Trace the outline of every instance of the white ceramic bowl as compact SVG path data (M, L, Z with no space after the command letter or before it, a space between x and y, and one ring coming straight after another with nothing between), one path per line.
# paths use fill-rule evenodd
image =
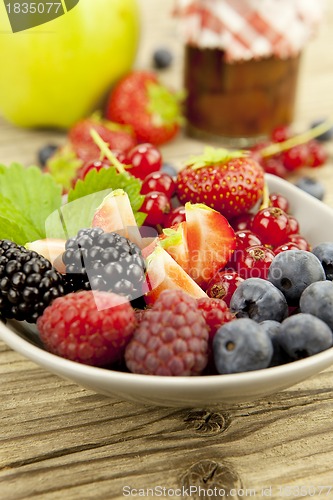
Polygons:
M49 371L102 394L120 399L146 404L179 407L202 407L255 400L289 387L323 370L333 364L333 348L308 358L277 367L237 374L196 377L162 377L130 374L92 367L76 363L46 352L42 347L34 327L24 323L8 322L7 326L0 322L0 338L10 347ZM267 179L270 192L278 192L286 196L290 202L291 211L300 222L302 233L314 245L324 241L333 241L333 210L282 179L267 174Z

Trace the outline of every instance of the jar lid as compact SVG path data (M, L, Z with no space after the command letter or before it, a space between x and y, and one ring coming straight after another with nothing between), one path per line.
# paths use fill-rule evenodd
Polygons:
M323 16L324 0L176 0L175 15L181 18L181 30L186 43L192 44L204 48L218 48L224 50L226 59L229 62L267 57L274 55L280 58L287 58L297 55L315 32Z

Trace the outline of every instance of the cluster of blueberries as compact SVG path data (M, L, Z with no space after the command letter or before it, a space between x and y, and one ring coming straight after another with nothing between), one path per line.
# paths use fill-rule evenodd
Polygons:
M214 338L213 347L216 368L220 374L243 372L265 368L308 357L333 346L333 243L327 242L316 246L311 252L300 250L291 250L279 253L271 263L267 280L259 278L250 278L241 283L234 293L230 303L230 309L238 319L220 327Z

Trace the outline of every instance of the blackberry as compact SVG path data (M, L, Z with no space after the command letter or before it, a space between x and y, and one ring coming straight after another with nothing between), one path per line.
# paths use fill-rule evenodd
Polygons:
M31 323L35 323L46 307L57 297L64 295L64 283L61 274L56 271L48 260L40 255L36 252L27 250L26 248L8 240L0 240L0 314L2 318L13 319L21 321L25 320Z
M146 267L140 248L128 239L114 232L106 233L100 228L81 229L76 236L67 240L63 260L66 267L66 279L72 291L83 290L111 291L124 296L130 301L141 296Z

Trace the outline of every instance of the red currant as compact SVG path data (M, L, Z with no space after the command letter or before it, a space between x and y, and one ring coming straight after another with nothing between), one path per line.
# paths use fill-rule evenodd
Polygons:
M278 176L278 177L285 178L288 174L288 172L284 165L280 156L276 154L276 156L269 157L262 160L261 164L265 171L267 173Z
M241 231L237 231L235 232L236 242L236 249L239 250L244 250L249 247L251 246L262 245L262 243L258 237L258 236L253 233L252 231L248 230L245 230Z
M105 159L101 160L87 161L78 171L76 180L80 179L83 180L88 173L92 170L96 170L98 171L102 169L103 168L109 168L110 164L109 160Z
M145 199L140 209L143 212L147 214L144 225L151 226L164 226L165 214L168 214L170 211L170 202L167 196L163 193L158 192L154 191L156 192L151 192L145 195Z
M294 234L298 234L300 229L299 224L299 223L296 218L290 215L288 215L289 221L289 235Z
M248 247L262 245L262 243L258 237L252 231L248 230L241 231L235 231L236 242L236 246L235 250L230 259L228 263L231 267L235 267L236 262L241 258L241 255Z
M300 250L311 251L311 247L307 240L301 235L299 234L290 234L288 237L288 241L292 242L298 246Z
M174 225L182 222L186 220L185 211L185 206L181 205L171 210L170 213L165 216L165 227L170 227Z
M289 171L293 171L305 165L307 156L307 147L302 144L293 147L283 152L282 155L284 167Z
M279 208L285 212L288 213L289 209L289 203L286 197L278 193L272 193L269 195L270 205L274 207Z
M128 164L128 161L127 156L125 152L120 150L112 150L112 152L118 161L123 164Z
M307 145L306 165L313 168L319 167L326 163L328 158L328 154L325 148L319 141L315 140L311 140Z
M176 188L175 182L171 176L163 172L157 171L158 172L153 172L146 177L143 182L141 189L141 193L144 194L154 191L162 192L170 199L174 193Z
M160 151L156 147L149 143L144 143L136 146L129 151L127 155L126 163L130 165L129 172L136 177L144 180L147 175L153 172L159 171L162 165L162 157Z
M224 300L229 308L231 298L234 292L240 283L244 281L236 272L232 271L225 271L221 270L209 281L206 292L209 297L214 298L220 299Z
M253 215L248 213L245 213L233 218L229 221L230 224L234 230L234 231L238 231L247 229L250 227L252 219L253 219Z
M259 211L254 217L251 226L252 230L261 240L265 244L275 247L287 241L290 230L289 225L289 219L287 214L281 209L274 207L269 207Z
M276 255L282 252L290 250L300 250L300 247L294 243L292 242L287 242L275 248L274 251L275 255Z
M277 143L278 142L283 142L289 139L291 136L290 130L288 126L282 125L274 128L271 134L271 138L273 142Z
M272 250L262 245L257 246L249 247L244 251L239 253L238 258L234 266L235 271L244 279L253 278L258 278L267 279L268 271L272 261L274 259L275 255Z

